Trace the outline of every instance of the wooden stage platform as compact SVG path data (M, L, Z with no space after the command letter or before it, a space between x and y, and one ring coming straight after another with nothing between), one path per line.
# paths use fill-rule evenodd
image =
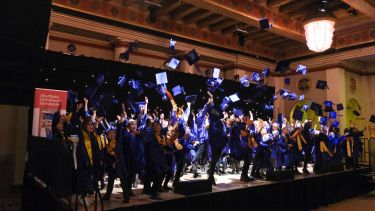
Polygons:
M321 174L317 174L313 173L305 175L304 174L296 175L294 180L278 182L259 180L247 183L239 181L240 174L229 174L215 177L218 186L213 186L212 192L188 196L177 194L171 191L160 194L162 201L154 201L150 200L148 195L142 194L142 186L140 185L134 191L136 196L131 198L129 203L122 203L122 197L121 188L115 188L110 201L104 202L104 210L135 210L139 211L148 210L179 210L183 211L204 210L214 211L221 210L283 210L308 210L353 197L366 192L370 190L366 177L360 175L370 171L370 168L360 168L355 171L351 170ZM194 180L191 173L183 175L182 180ZM90 205L88 210L94 210L94 206ZM200 179L205 179L207 175L203 175ZM84 207L80 206L78 210L84 210ZM104 196L105 190L102 193Z

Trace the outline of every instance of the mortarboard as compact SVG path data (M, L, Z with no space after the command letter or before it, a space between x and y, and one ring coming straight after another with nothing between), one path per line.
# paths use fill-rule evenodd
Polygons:
M240 99L237 93L235 94L233 94L229 96L229 98L231 101L232 102L236 102L240 100Z
M299 97L299 101L303 101L304 99L304 95L300 95Z
M242 86L247 87L249 87L250 83L249 78L247 75L244 75L244 76L240 78L240 82Z
M323 89L323 90L328 88L327 83L327 81L319 80L318 79L316 86L317 89Z
M238 108L234 108L233 110L233 114L237 117L243 116L244 115L242 110Z
M264 107L264 109L268 111L273 110L274 106L273 105L265 104Z
M337 113L333 111L331 112L329 112L329 118L334 119L336 119L337 115Z
M332 125L332 127L338 128L340 122L338 121L333 121L331 125Z
M284 84L289 85L290 83L290 78L285 78L284 80Z
M269 67L265 67L262 72L263 77L265 77L265 78L269 77L270 73L270 68Z
M225 96L222 100L222 102L220 106L223 111L227 109L228 107L230 102L231 102L230 98L226 96L226 98Z
M375 123L375 115L371 115L370 119L369 120L370 122Z
M336 105L336 109L339 111L344 110L344 107L342 103L340 103Z
M356 110L354 110L353 113L354 115L358 116L362 115Z
M209 78L206 83L209 92L216 92L214 91L219 90L223 92L224 91L223 89L219 89L219 86L222 84L223 80L224 79L216 78Z
M274 100L278 99L278 96L277 95L273 95L272 99Z
M303 110L306 111L309 109L309 104L307 103L305 103L302 107Z
M327 118L325 117L320 117L320 119L319 120L321 125L326 125L327 121Z
M178 85L174 87L173 86L172 91L174 96L180 95L181 94L185 94L184 88L182 86Z
M305 75L307 74L307 67L303 65L298 65L296 69L297 74L298 73L302 73L300 74Z
M213 71L213 76L211 77L215 78L219 78L220 74L220 69L218 68L214 68Z
M125 85L126 81L126 76L124 75L118 77L118 82L117 83L121 88Z
M168 83L167 75L166 72L163 72L155 74L156 80L157 85L159 85Z
M158 93L159 94L162 96L162 100L164 101L168 100L168 98L166 94L166 90L165 92L166 87L162 85L157 85L156 88L156 90Z
M175 70L180 63L180 60L179 60L175 58L171 58L171 59L170 61L166 63L166 66L174 70L174 68Z
M175 48L175 46L177 42L175 41L171 38L169 42L169 49L174 50Z
M321 115L322 113L322 107L321 105L314 102L312 102L310 106L310 109L314 111L316 111L314 112L318 115Z
M189 65L193 65L194 64L198 61L199 61L200 58L198 53L194 50L196 49L194 49L192 50L185 55L185 58Z
M104 74L101 73L97 76L96 81L96 85L99 87L103 85L105 79Z
M185 99L186 102L189 102L193 104L195 101L197 97L197 95L188 95L190 96L186 96Z
M334 111L332 107L333 104L332 101L325 101L324 103L325 107L325 111L329 112Z
M283 73L287 71L288 69L289 71L289 67L290 61L281 61L277 62L275 69L275 72Z
M302 121L303 117L303 112L301 112L301 107L297 106L296 106L295 110L294 110L292 118L295 120L297 120Z
M297 97L296 93L289 93L291 94L287 94L289 95L287 96L289 100L295 100Z
M253 72L252 75L251 80L257 82L259 82L261 79L261 75L259 73L255 72Z
M269 24L269 20L267 18L263 18L259 20L260 28L263 29L271 29L272 27L273 26Z

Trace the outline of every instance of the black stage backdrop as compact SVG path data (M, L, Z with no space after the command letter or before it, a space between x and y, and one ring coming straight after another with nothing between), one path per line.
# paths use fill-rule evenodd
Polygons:
M108 119L112 119L120 112L121 104L127 96L130 89L128 82L125 88L120 88L117 84L119 76L125 75L128 81L132 79L137 80L141 80L142 83L151 82L155 83L155 74L166 71L168 78L168 82L167 87L170 92L175 85L182 85L185 89L186 95L198 95L196 103L192 106L192 110L196 112L207 102L207 89L206 82L208 78L198 75L185 73L174 71L168 71L161 69L99 59L80 56L71 56L56 52L46 51L44 63L39 72L36 87L45 88L67 90L73 90L79 93L79 99L88 95L88 89L93 89L96 85L96 79L99 74L104 74L105 80L102 86L97 88L97 93L104 93L105 102L103 104L107 112ZM228 111L235 107L243 108L246 113L251 109L255 117L265 119L272 118L273 114L273 110L265 110L264 106L269 104L273 105L272 98L275 91L274 87L266 86L257 86L253 84L246 88L241 86L239 82L230 81L225 79L221 87L225 92L215 91L215 98L221 99L235 93L239 93L241 100L230 105ZM148 89L144 88L144 93L134 101L143 101L146 95L149 99L149 108L151 112L158 106L166 115L171 109L170 101L162 101L160 96L155 89ZM184 95L179 95L174 98L179 106L185 105ZM113 103L112 99L117 99L119 103Z

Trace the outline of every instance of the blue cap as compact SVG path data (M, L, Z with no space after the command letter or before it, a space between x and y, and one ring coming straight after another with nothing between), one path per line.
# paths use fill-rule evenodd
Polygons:
M270 68L269 67L265 67L262 72L263 77L265 77L265 78L269 77L270 73Z
M324 104L326 107L332 107L332 101L325 101Z
M219 88L223 81L223 79L217 78L209 78L206 83L207 87L209 92L215 92L217 90L223 91L225 90L219 89Z
M118 78L118 83L117 83L121 88L125 85L126 81L126 76L124 75L120 76Z
M299 97L299 101L303 101L304 99L304 95L300 95Z
M171 58L171 60L168 60L170 61L166 63L166 66L174 70L177 68L180 63L180 60L179 60L175 58Z
M180 95L181 94L185 94L184 88L182 86L178 85L174 87L173 86L172 91L174 96Z
M289 94L288 95L288 99L291 100L295 100L297 97L296 93L291 93Z
M143 102L137 102L135 103L138 107L145 106L146 102L142 101Z
M290 83L290 78L285 78L284 80L284 84L289 85Z
M307 111L309 108L309 104L307 103L303 105L302 109L305 111Z
M237 117L245 115L244 114L242 110L238 108L233 108L233 114Z
M332 127L338 128L339 127L339 123L341 122L337 121L333 121L332 123Z
M241 85L245 87L249 87L250 83L249 78L246 74L245 76L241 77L240 80Z
M273 100L279 99L278 98L278 96L277 95L273 95Z
M259 73L255 72L253 72L252 75L251 80L257 82L259 82L261 79L261 75Z
M302 65L298 65L296 69L297 74L298 73L302 73L300 74L305 75L307 74L307 67Z
M329 112L329 118L336 119L336 116L337 118L336 112Z
M223 111L227 109L229 105L229 104L231 101L229 97L224 97L222 100L222 102L220 106Z
M264 109L268 111L273 110L274 106L269 104L265 104L264 107Z
M325 117L320 117L320 121L319 119L321 125L326 125L327 121L327 118Z

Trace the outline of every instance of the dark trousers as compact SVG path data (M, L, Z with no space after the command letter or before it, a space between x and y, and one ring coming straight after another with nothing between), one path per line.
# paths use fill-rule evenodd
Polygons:
M192 167L193 173L197 173L197 167L200 161L203 160L203 155L208 153L207 152L208 148L207 143L203 143L199 145L198 148L197 153L196 151L196 156L193 161Z
M307 170L307 166L308 162L312 160L311 152L311 148L310 146L306 146L304 150L304 155L305 153L304 158L304 163L303 170Z
M112 168L112 169L108 171L108 180L106 194L105 194L108 198L111 196L113 189L115 179L118 178L116 171L116 169ZM125 198L129 198L129 193L131 189L131 184L129 180L122 179L120 178L121 183L121 187L123 191L123 197Z
M248 173L252 158L251 153L251 149L247 149L249 148L245 149L244 154L244 162L242 168L242 172L241 176L248 176Z
M179 181L182 174L182 172L186 162L185 157L185 153L181 152L177 152L176 156L175 154L176 162L176 169L175 178L174 182L178 182Z
M158 195L158 191L161 186L162 183L164 178L164 173L163 175L159 175L155 176L148 181L147 183L150 185L152 182L152 185L150 187L150 192L149 192L151 196L155 196Z
M251 171L251 175L254 177L258 177L260 176L260 172L259 172L261 168L262 164L263 156L263 152L261 148L262 147L258 147L256 150L254 159L254 163L253 167Z
M174 172L173 171L173 154L167 154L165 155L167 163L170 169L167 172L164 179L163 187L167 187L169 182L173 176Z
M215 168L221 157L223 150L223 148L224 146L221 147L219 146L212 147L211 145L211 159L208 173L209 177L209 178L213 178L214 173L215 169Z

